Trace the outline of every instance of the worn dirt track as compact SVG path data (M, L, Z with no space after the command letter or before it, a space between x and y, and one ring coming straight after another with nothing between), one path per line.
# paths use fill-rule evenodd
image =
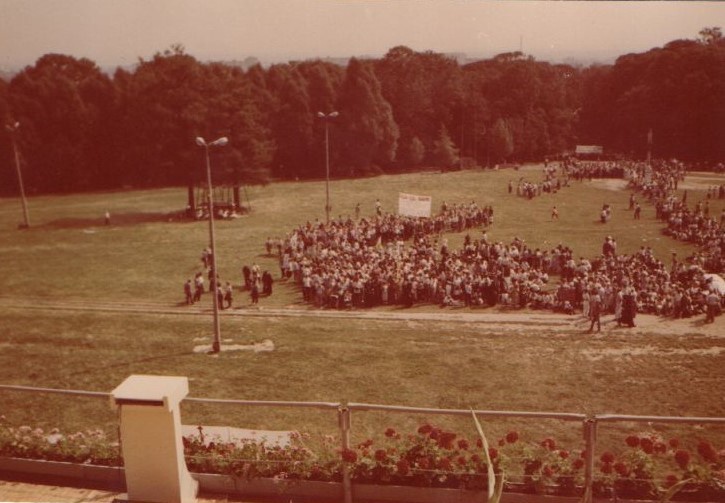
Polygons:
M412 321L452 323L481 324L483 329L492 331L531 332L586 333L590 323L581 314L569 315L538 311L508 311L500 309L473 310L430 307L427 311L400 309L338 310L308 308L297 306L285 308L273 308L245 306L223 310L220 315L224 318L267 317L281 317L331 319L349 319L379 321ZM210 316L212 311L210 303L195 304L191 306L145 300L132 301L41 298L21 298L9 296L0 296L0 310L14 309L27 311L109 313L157 316ZM602 319L602 334L663 335L701 336L725 338L725 324L723 316L718 317L714 323L704 324L704 314L685 319L674 319L658 317L651 315L638 315L636 320L637 326L633 328L617 327L612 315L604 315Z

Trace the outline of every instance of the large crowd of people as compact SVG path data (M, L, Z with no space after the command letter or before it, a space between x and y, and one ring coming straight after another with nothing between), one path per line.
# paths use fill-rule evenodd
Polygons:
M474 203L463 205L444 205L440 214L433 218L413 218L387 214L367 219L309 223L294 230L279 243L281 273L301 285L304 300L320 308L361 308L388 305L411 306L418 303L431 303L443 306L489 306L500 305L512 308L548 309L568 313L582 312L589 316L590 298L596 295L598 311L615 315L617 322L633 327L636 312L677 317L686 317L705 312L711 288L702 263L695 258L682 262L674 261L670 266L655 258L650 248L644 247L633 255L618 254L615 239L608 235L602 247L602 254L591 261L581 257L577 260L570 248L560 245L548 250L532 247L518 238L506 244L489 239L487 230L493 210L480 208ZM452 250L441 231L467 231L462 248ZM552 285L552 276L559 277L559 285Z
M619 325L634 326L637 312L682 318L704 313L711 322L723 304L723 294L715 288L708 272L722 272L725 214L710 216L709 199L725 198L725 184L708 189L708 200L698 202L692 209L687 204L687 192L678 197L675 192L687 168L677 161L659 162L653 166L640 162L580 162L567 160L546 169L543 182L533 183L520 179L516 189L517 195L529 198L569 186L569 180L622 177L631 187L630 208L637 219L641 209L636 193L654 205L658 218L667 223L664 232L673 238L698 244L700 251L682 261L674 253L669 264L657 259L648 246L632 254L618 253L616 239L608 235L597 258L576 257L572 249L562 244L549 249L537 248L517 238L507 244L490 238L489 231L494 222L494 208L474 203L443 203L438 214L429 218L411 217L384 213L378 202L373 216L360 219L358 206L354 219L340 217L329 222L307 222L279 239L266 238L266 254L278 256L281 277L300 286L304 301L319 308L346 309L389 305L412 306L419 303L466 307L504 306L510 308L544 309L573 314L579 312L591 318L591 329L599 328L601 314L612 314ZM255 265L243 267L243 290L249 290L253 305L261 295L272 294L273 275ZM202 261L211 288L219 297L219 305L231 307L233 288L212 273L210 250L203 250ZM197 302L204 292L204 274L200 272L183 286L188 303ZM461 247L453 248L444 236L449 232L466 233ZM551 219L558 219L558 211L554 205Z

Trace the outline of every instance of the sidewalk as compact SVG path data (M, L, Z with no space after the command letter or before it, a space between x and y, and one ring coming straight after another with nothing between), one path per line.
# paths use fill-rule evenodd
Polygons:
M123 493L101 490L59 486L0 480L0 503L7 503L99 503L113 503L115 499L121 497ZM237 499L229 499L223 495L202 495L196 499L198 503L214 503L241 502Z

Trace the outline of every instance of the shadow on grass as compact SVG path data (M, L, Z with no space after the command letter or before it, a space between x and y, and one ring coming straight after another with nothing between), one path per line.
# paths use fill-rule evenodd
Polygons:
M112 215L110 224L106 225L104 216L100 216L97 218L63 218L50 221L40 226L44 228L65 229L100 228L109 227L130 226L148 223L175 222L194 222L194 220L185 218L182 213L176 212L169 213L153 212L144 213L140 212L133 212L131 213L120 213Z

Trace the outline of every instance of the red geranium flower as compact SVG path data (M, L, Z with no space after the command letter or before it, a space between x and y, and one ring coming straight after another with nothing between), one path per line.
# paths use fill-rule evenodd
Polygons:
M679 480L677 476L673 474L668 474L665 480L665 486L667 487L671 487L679 482Z
M559 456L563 459L567 459L569 456L569 452L565 450L560 450L559 452Z
M467 461L465 457L463 456L459 456L457 459L457 464L461 466L465 466L467 463Z
M689 463L691 458L690 453L685 450L677 450L674 457L676 461L680 468L685 469Z
M673 449L677 449L679 446L679 441L677 438L673 438L669 440L669 446Z
M586 457L586 450L582 450L580 454L580 458L583 459L587 458Z
M385 436L391 438L396 437L397 435L397 431L392 428L387 428L385 432Z
M448 432L440 432L437 439L437 442L440 447L448 450L453 449L454 445L454 441L456 438L456 434ZM431 438L433 438L432 433L431 434Z
M551 451L552 451L557 448L556 447L556 443L554 439L550 438L547 438L542 441L540 445L546 448Z
M417 460L417 465L422 469L427 469L431 466L430 465L429 459L425 457L422 457Z
M631 435L626 438L626 442L628 446L632 447L636 447L640 445L640 440L637 436L633 435Z
M459 449L464 450L468 450L469 446L469 442L465 439L459 439L457 443Z
M709 442L702 441L698 443L697 448L698 452L702 458L711 463L715 463L718 457L717 453Z
M547 465L546 467L545 465L542 471L543 475L547 477L551 477L553 475L553 471L551 467Z
M602 464L600 468L600 471L605 474L611 474L612 472L612 464L608 462L606 462Z
M506 442L504 438L500 439L499 438L498 445L501 447L505 446Z
M363 442L358 445L358 449L365 449L369 447L373 444L373 440L371 439L367 439L367 440Z
M441 435L442 431L441 429L437 428L433 428L428 435L430 439L437 440L440 435Z
M665 443L660 441L656 441L654 444L654 452L659 454L663 454L667 452L667 447Z
M584 466L584 460L580 458L578 458L574 460L572 464L572 467L577 470L582 469Z
M386 461L387 459L387 453L384 449L379 449L375 451L374 456L377 461L382 463Z
M357 454L354 450L348 449L344 449L341 454L342 456L343 461L350 463L353 463L357 461Z
M451 471L452 469L452 464L450 458L445 457L440 460L438 464L438 468L445 471Z
M489 451L489 457L493 460L498 456L498 452L496 448L490 447L488 453Z
M396 465L398 474L402 475L403 476L407 475L410 471L410 465L408 461L404 459L402 459L398 461Z
M519 438L519 434L515 431L512 431L508 432L505 438L507 443L515 443Z
M426 424L421 425L418 429L418 433L424 435L426 435L430 433L433 429L431 425L426 423Z
M606 452L605 452L601 455L600 460L604 463L610 463L614 462L615 457L613 453L612 453L608 451Z
M483 442L481 438L478 438L476 442L477 447L479 448L483 448Z
M640 446L645 453L650 454L653 452L654 448L654 444L651 439L645 437L645 438L640 439Z
M630 471L626 464L620 461L620 462L615 463L613 466L614 470L622 477L628 477L630 473Z
M473 454L471 457L471 461L474 463L478 464L482 462L482 458L477 454Z

